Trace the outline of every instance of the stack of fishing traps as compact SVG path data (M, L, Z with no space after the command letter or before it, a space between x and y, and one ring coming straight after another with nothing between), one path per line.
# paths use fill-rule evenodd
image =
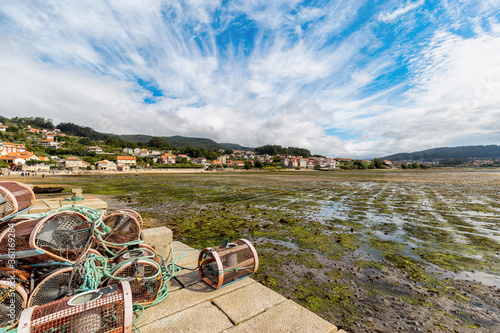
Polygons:
M69 206L49 214L21 215L34 204L35 196L28 186L15 182L0 182L0 331L17 327L18 332L76 332L80 333L95 332L132 332L133 303L145 306L154 304L164 284L163 265L154 249L139 240L143 224L141 216L135 211L123 209L106 216L100 212L84 206Z

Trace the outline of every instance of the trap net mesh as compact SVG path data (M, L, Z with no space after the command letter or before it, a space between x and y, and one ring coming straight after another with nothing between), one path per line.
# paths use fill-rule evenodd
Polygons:
M30 245L30 237L33 230L41 219L34 220L27 220L18 222L14 224L11 229L8 224L0 235L0 254L10 254L14 251L17 253L30 250L33 248ZM12 235L14 235L14 241L12 241Z
M30 332L33 333L62 332L69 333L94 333L117 332L132 332L132 302L128 282L124 281L121 284L99 289L100 290L83 293L72 297L67 297L41 306L33 307L23 311L19 325L18 333Z
M0 281L0 328L9 327L15 325L18 321L22 312L26 305L27 299L27 294L23 287L14 285L7 281Z
M151 259L158 263L160 263L159 259L155 250L151 247L145 244L141 244L137 247L133 248L125 248L119 251L116 255L116 258L112 261L117 264L118 264L124 261L133 259L142 258L146 258Z
M28 303L28 307L46 304L63 298L73 294L83 283L83 275L78 271L73 271L73 267L67 268L59 269L50 274L40 282L30 295Z
M142 305L147 305L153 303L157 297L163 282L159 265L155 261L144 259L137 259L132 261L123 263L122 266L118 267L112 274L116 279L126 279L129 281L132 294L132 299L134 303L138 303ZM110 279L109 283L116 283L115 279Z
M34 248L45 251L48 255L58 259L70 262L74 262L88 251L90 247L93 234L93 225L89 222L85 216L76 212L68 211L66 212L60 212L49 216L41 220L32 232L30 245Z
M141 222L142 220L136 212L127 210L119 210L107 216L103 219L103 223L110 228L110 232L108 234L101 236L102 240L107 242L105 246L117 249L121 249L126 246L120 244L122 244L137 240L140 238L141 228Z
M227 247L207 248L203 249L200 253L198 262L200 278L213 287L217 288L237 280L254 273L258 267L258 258L256 250L248 240L240 239L232 243L229 243Z
M5 218L20 211L24 210L28 208L33 205L35 200L35 196L32 190L26 185L21 183L9 181L2 181L0 184L0 218Z

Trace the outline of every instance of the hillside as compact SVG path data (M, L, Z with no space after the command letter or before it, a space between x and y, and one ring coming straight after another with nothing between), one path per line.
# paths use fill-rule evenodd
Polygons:
M382 157L382 159L394 161L434 161L444 159L481 159L500 158L500 146L496 145L489 145L485 146L479 145L477 146L444 147L408 153L398 153Z
M204 138L198 138L178 136L172 136L168 137L164 137L173 147L184 148L187 146L190 146L194 148L202 148L207 150L220 149L224 149L224 150L229 148L233 149L235 148L228 147L223 144L220 144L210 139ZM147 142L154 136L136 134L138 135L119 135L120 138L127 141L148 143Z

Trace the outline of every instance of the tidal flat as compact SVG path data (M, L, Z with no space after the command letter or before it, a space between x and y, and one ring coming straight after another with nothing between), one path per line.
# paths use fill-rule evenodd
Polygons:
M110 203L110 209L131 208L141 213L147 227L166 226L173 230L174 238L196 248L219 245L225 237L231 241L243 237L253 242L259 254L260 268L253 277L263 284L300 304L349 332L500 332L500 172L496 170L430 170L418 171L356 171L314 172L298 171L177 173L147 174L107 174L36 178L28 180L35 185L65 185L68 196L70 188L82 187L86 196L99 196Z

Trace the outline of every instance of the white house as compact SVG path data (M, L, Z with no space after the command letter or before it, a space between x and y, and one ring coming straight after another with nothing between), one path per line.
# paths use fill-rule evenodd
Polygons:
M117 170L117 164L111 161L106 160L102 160L102 161L97 162L97 168L98 170L115 171Z
M52 139L48 139L44 140L40 140L39 143L41 146L46 147L55 148L59 147L59 143L55 141Z

